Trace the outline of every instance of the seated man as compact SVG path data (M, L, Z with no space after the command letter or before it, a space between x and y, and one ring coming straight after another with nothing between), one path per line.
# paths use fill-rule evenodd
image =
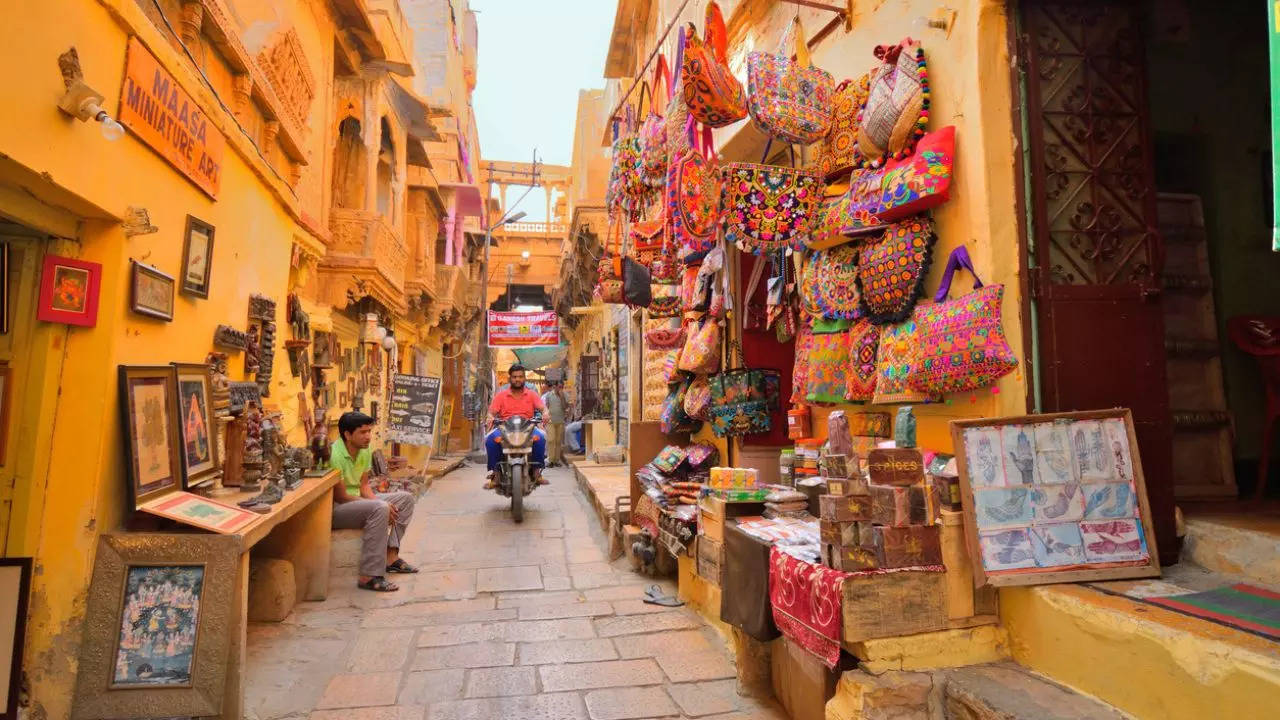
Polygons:
M358 588L380 592L397 591L399 587L384 578L387 573L417 574L418 570L399 557L400 544L414 512L415 498L409 492L375 493L370 487L372 458L370 447L374 419L364 413L352 411L342 414L338 423L340 438L331 445L329 466L342 472L342 482L334 486L333 529L364 529L358 581Z
M525 386L525 367L516 363L508 370L508 387L498 390L491 403L488 420L492 427L510 417L516 416L539 423L546 407L537 393ZM494 473L503 456L496 426L484 439L487 453L487 471L485 489L494 488ZM530 464L536 483L544 486L547 482L542 476L542 468L545 461L546 437L542 430L535 428Z

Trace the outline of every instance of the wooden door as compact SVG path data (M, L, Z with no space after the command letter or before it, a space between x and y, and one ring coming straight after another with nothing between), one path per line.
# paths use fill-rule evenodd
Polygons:
M1159 288L1163 251L1157 223L1140 4L1121 0L1025 0L1022 5L1021 53L1030 149L1027 168L1032 194L1030 281L1038 322L1040 361L1038 372L1044 412L1123 407L1132 409L1162 559L1176 562L1172 476L1171 431L1164 353L1164 327Z
M579 400L578 405L581 415L584 419L594 417L600 407L600 368L599 357L594 355L585 355L580 357L578 385L579 391Z

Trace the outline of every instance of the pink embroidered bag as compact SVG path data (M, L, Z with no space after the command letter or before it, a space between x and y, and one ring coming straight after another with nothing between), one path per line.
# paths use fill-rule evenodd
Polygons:
M748 95L749 109L754 122L766 133L789 142L807 145L824 138L831 128L834 82L830 74L812 65L802 26L797 16L788 27L777 53L755 51L748 54Z

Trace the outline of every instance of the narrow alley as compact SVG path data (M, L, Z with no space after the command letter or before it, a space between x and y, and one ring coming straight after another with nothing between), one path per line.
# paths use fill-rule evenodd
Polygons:
M736 695L733 665L722 641L694 612L646 604L641 599L650 580L606 561L602 534L567 468L548 470L551 483L528 497L524 524L513 524L505 499L480 489L482 469L469 464L437 480L419 500L404 555L422 569L419 575L395 577L402 590L387 595L357 590L353 566L332 575L328 600L301 604L284 623L250 625L245 713L252 720L483 720L501 718L552 720L708 717L717 720L769 720L786 718L779 710ZM674 582L663 581L664 592L675 594Z

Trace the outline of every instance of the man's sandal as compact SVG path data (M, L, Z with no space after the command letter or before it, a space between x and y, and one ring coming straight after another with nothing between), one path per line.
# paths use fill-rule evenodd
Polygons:
M386 572L390 573L407 574L415 574L419 572L419 569L408 564L401 558L399 558L386 567Z
M358 582L358 588L378 592L394 592L400 590L399 586L386 580L383 576L374 576L365 582Z

